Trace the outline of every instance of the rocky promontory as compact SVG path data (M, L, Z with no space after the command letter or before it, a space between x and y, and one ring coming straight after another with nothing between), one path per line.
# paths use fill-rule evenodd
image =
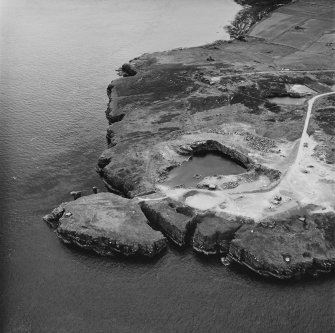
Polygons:
M246 225L240 228L236 233L230 245L228 257L237 262L244 265L259 274L266 276L270 276L281 279L285 279L295 277L300 277L306 274L316 276L320 273L329 273L334 269L335 261L335 213L329 213L323 214L317 213L309 213L303 217L301 214L293 214L288 218L278 218L251 225Z
M146 54L134 59L120 68L122 78L112 81L106 90L109 100L106 115L109 125L107 131L108 148L100 156L97 169L107 187L113 194L90 196L61 206L44 219L56 227L57 233L62 240L103 253L138 254L148 256L160 253L165 247L165 237L179 247L192 246L196 253L224 257L226 261L246 266L261 275L284 279L334 271L335 265L335 168L334 131L335 83L333 63L335 31L332 0L322 0L318 2L298 0L283 6L276 4L276 10L269 14L269 10L250 12L250 7L245 7L229 28L233 38L228 41L218 41L204 46ZM193 174L192 186L184 182L171 185L171 173L201 154L216 154L239 166L242 172L231 174L216 172L209 175ZM263 20L251 28L252 13Z
M148 226L147 221L138 204L138 200L131 200L120 197L111 193L101 193L83 197L71 202L64 203L42 218L55 229L58 236L65 243L72 244L84 249L89 249L101 255L116 255L152 257L161 253L166 247L166 239L160 232L154 230Z

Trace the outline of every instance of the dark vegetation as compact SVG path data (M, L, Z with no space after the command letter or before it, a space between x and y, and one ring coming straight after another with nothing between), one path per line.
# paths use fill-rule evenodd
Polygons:
M261 92L254 83L253 85L249 86L240 86L238 87L238 91L235 93L231 99L231 104L235 104L240 103L244 105L252 111L249 112L253 113L258 114L261 112L259 106L264 103Z
M268 101L269 98L278 97L300 97L291 92L288 91L286 84L298 84L310 86L315 82L310 77L302 76L297 76L295 77L287 75L276 76L274 75L264 75L251 82L246 82L244 77L231 77L226 79L222 84L229 85L236 87L231 95L225 93L220 96L192 97L188 98L189 107L191 110L191 114L221 107L227 105L242 104L248 108L252 114L261 114L264 109L277 114L283 111L281 106ZM300 113L296 114L293 113L289 118L296 119L301 119Z
M264 107L268 110L274 113L279 113L281 111L281 107L278 105L274 103L268 102L268 101L264 103Z
M191 111L191 114L194 114L198 112L202 112L208 110L220 107L229 104L228 96L226 95L220 95L222 96L217 96L197 97L192 97L188 99L189 107Z
M160 119L152 123L156 124L159 124L169 122L174 118L179 116L181 114L177 113L172 113L174 114L165 114L160 117Z
M314 74L315 76L320 82L329 86L331 86L335 85L335 77L334 73L330 72L326 73L316 73Z
M331 107L327 107L320 109L319 108L316 112L316 116L315 118L318 124L323 130L326 134L334 136L335 134L335 107L333 106L329 106Z
M243 6L243 8L236 16L233 22L229 25L225 27L226 31L229 33L230 37L236 39L244 41L247 33L253 25L259 21L265 16L280 6L288 3L292 1L290 0L236 0L237 3Z
M263 105L268 110L275 113L281 112L282 108L278 105L267 101L268 98L279 97L289 97L287 96L296 97L291 93L287 91L286 84L294 84L309 85L314 82L311 78L303 76L293 77L286 75L281 76L264 76L259 78L256 82L251 85L242 85L238 86L236 91L230 101L230 104L235 104L240 103L252 110L251 113L260 114L260 106Z
M130 64L126 63L127 64L123 64L121 68L124 77L133 76L134 76L138 73L137 72Z
M194 87L193 81L191 78L195 68L188 66L189 67L184 66L176 67L175 64L172 66L161 66L145 74L140 78L138 74L136 77L127 79L130 82L123 82L123 86L118 85L117 87L119 96L123 96L144 94L148 94L152 93L152 100L163 100L166 98L173 97L180 98L186 96L187 92L187 88L191 86Z

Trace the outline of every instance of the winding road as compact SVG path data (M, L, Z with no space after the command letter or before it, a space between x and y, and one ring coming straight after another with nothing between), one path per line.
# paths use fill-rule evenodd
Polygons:
M299 160L300 160L303 153L303 146L306 141L307 135L308 137L307 131L309 124L310 118L311 116L314 103L317 99L330 95L335 94L335 92L327 92L329 93L325 93L318 95L315 96L309 100L308 101L308 107L305 122L303 130L300 141L300 143L297 154L294 164L298 164Z

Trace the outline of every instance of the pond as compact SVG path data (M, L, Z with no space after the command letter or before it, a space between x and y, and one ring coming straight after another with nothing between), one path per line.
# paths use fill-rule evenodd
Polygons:
M204 177L218 175L233 175L240 174L246 172L246 168L245 168L228 157L221 154L212 152L194 155L187 161L181 164L180 166L173 169L171 171L166 182L166 185L173 187L180 185L184 185L186 187L195 187Z
M306 102L306 98L302 97L295 98L293 97L275 97L273 98L268 98L269 102L277 104L286 105L296 105L294 106L302 105Z

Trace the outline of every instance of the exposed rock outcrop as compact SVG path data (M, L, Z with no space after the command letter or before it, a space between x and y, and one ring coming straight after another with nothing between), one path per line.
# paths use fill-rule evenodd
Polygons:
M236 233L243 223L241 219L234 218L230 217L230 219L217 216L213 213L205 213L205 214L197 216L196 220L197 224L193 239L193 249L198 252L206 255L213 254L222 254L224 255L228 253L230 244Z
M281 279L287 279L308 274L315 276L319 273L329 272L335 269L335 213L327 214L312 214L306 217L296 215L284 220L278 220L265 222L254 225L246 225L241 227L237 232L234 239L231 243L228 256L233 260L251 269L259 274L266 276L270 276Z
M165 236L167 237L177 245L182 247L186 245L190 236L193 232L196 224L194 217L195 214L193 209L170 199L164 199L166 200L152 201L142 201L141 206L142 210L148 219L151 225L164 233Z
M43 219L46 222L53 228L57 228L59 224L59 221L62 217L64 213L65 209L66 203L62 203L61 205L52 210L52 212L44 216Z
M137 72L130 64L126 63L122 65L121 70L122 73L124 77L133 76L137 74Z
M51 214L46 215L43 219L56 229L57 235L66 243L70 243L85 249L90 249L101 255L112 255L119 254L127 256L134 256L153 257L161 253L166 247L166 240L162 234L158 231L153 230L147 223L147 221L138 204L138 200L129 200L110 193L100 193L82 197L72 202L64 203L59 207L53 210Z

